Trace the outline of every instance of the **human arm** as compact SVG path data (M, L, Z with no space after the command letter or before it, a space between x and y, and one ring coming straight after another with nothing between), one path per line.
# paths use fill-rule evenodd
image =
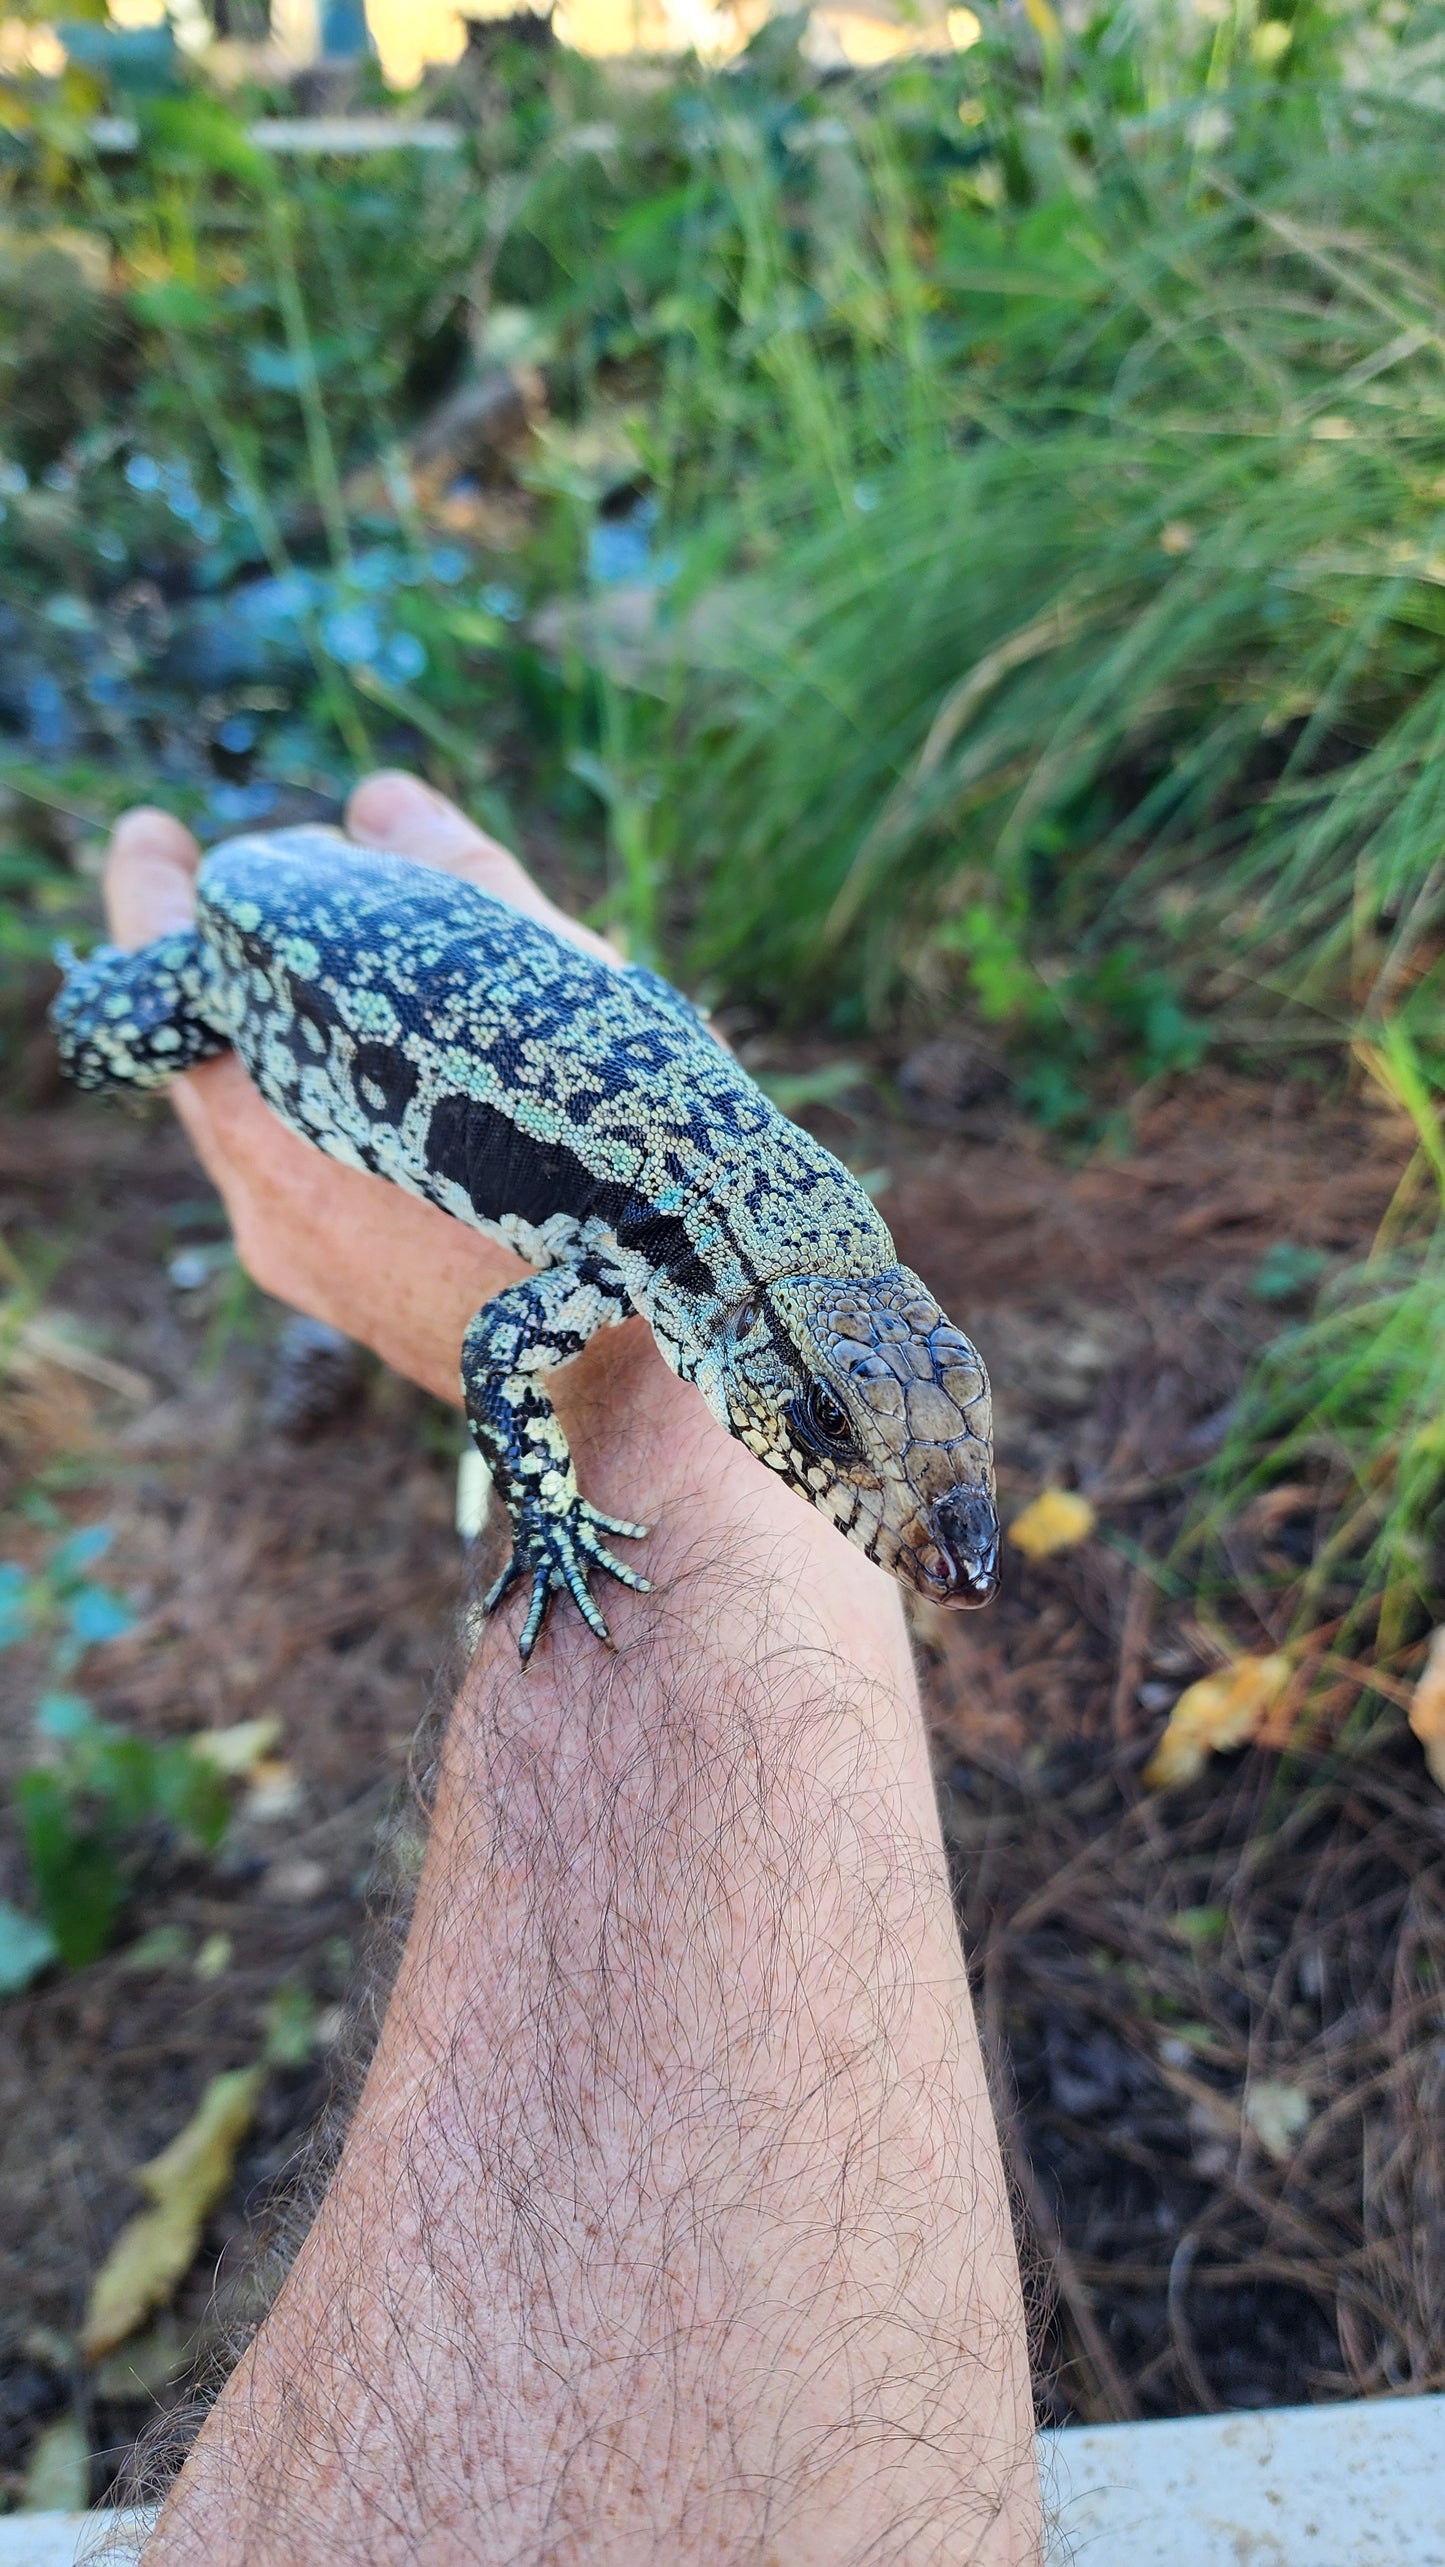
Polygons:
M898 1590L717 1426L637 1323L598 1339L556 1385L570 1440L600 1504L649 1519L652 1597L617 1599L615 1660L572 1618L558 1618L525 1676L504 1620L484 1633L451 1719L416 1912L389 2013L337 2175L278 2302L209 2421L147 2555L161 2567L196 2561L709 2562L978 2561L1020 2567L1038 2551L1027 2372L1003 2182L953 1918ZM454 1396L455 1353L472 1307L519 1272L513 1260L376 1180L334 1167L277 1125L230 1060L181 1082L187 1125L221 1186L257 1277ZM122 936L174 923L144 906L135 840L118 862ZM452 827L411 805L419 843L461 845ZM386 822L359 801L353 825L398 843L395 793ZM160 891L185 899L175 841Z

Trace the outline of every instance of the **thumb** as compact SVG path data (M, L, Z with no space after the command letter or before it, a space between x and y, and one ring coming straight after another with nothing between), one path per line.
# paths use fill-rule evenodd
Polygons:
M126 949L136 948L191 922L195 911L195 878L201 852L192 834L170 815L152 807L139 807L124 813L115 826L106 857L103 882L107 919L113 942Z

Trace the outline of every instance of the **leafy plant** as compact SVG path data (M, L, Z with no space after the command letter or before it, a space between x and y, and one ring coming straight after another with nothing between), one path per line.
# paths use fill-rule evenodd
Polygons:
M1246 1594L1276 1645L1287 1647L1304 1671L1302 1702L1307 1711L1341 1717L1370 1692L1376 1674L1386 1701L1402 1702L1401 1679L1414 1669L1425 1633L1445 1619L1445 1170L1437 1096L1407 1035L1396 1025L1367 1054L1376 1075L1415 1122L1420 1145L1367 1261L1327 1280L1309 1314L1271 1341L1246 1378L1190 1540L1203 1546L1205 1597Z
M111 1540L110 1528L91 1525L63 1539L40 1569L0 1562L0 1650L39 1640L45 1647L51 1679L35 1714L43 1758L18 1778L15 1803L42 1926L13 1913L11 1981L22 1985L52 1952L70 1966L81 1966L105 1951L137 1879L160 1845L178 1835L205 1849L217 1845L228 1821L228 1799L223 1775L186 1741L151 1741L98 1717L84 1696L57 1687L56 1680L71 1677L90 1648L120 1637L133 1626L134 1614L121 1596L89 1575ZM40 1931L49 1943L45 1951L33 1939Z
M88 808L146 787L164 722L179 799L212 828L264 818L283 791L333 791L375 754L417 757L495 820L535 816L630 939L750 998L831 1011L842 1028L907 1004L978 1001L1012 1039L1039 1112L1077 1121L1092 1089L1190 1066L1207 1017L1250 1044L1335 1030L1372 986L1429 1013L1445 691L1438 595L1445 457L1436 422L1441 252L1431 140L1415 98L1440 11L1332 14L1308 1L1261 27L1137 12L1115 0L1072 37L993 17L968 55L822 84L779 22L725 79L686 63L648 91L564 51L499 73L463 152L285 164L256 151L244 114L168 57L132 163L100 161L40 82L7 186L15 276L52 257L117 350L101 402L92 339L50 324L48 377L75 388L10 456L1 547L36 681L0 718L25 744L24 789L59 775ZM497 543L483 463L435 489L409 441L441 397L506 365L544 368L550 425L519 465L529 502ZM26 382L24 295L0 278L0 339ZM639 555L619 606L598 566L619 524Z
M70 1674L88 1648L119 1638L133 1626L135 1616L123 1597L90 1577L90 1567L106 1553L113 1539L111 1527L93 1524L65 1537L38 1570L13 1561L0 1562L0 1651L38 1637L48 1644L53 1675Z
M177 1835L208 1851L220 1842L230 1813L224 1779L183 1740L152 1741L94 1717L80 1705L58 1738L53 1708L47 1732L54 1758L21 1775L16 1789L23 1841L40 1911L64 1963L79 1967L106 1951L136 1879L159 1845Z

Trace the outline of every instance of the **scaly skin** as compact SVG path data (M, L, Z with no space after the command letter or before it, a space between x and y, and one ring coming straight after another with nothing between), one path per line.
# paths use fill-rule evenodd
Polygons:
M519 1646L529 1658L554 1593L566 1593L604 1641L608 1628L589 1589L591 1569L646 1587L607 1547L646 1529L598 1514L581 1495L545 1380L599 1329L640 1311L674 1371L697 1384L720 1421L904 1584L943 1604L985 1603L996 1582L990 1403L982 1360L896 1253L886 1226L851 1173L775 1108L680 995L650 972L609 966L471 884L359 848L332 829L312 827L228 840L202 862L196 927L130 954L106 947L72 968L52 1012L67 1070L86 1089L154 1087L230 1045L281 1119L338 1161L377 1172L518 1251L538 1272L479 1311L462 1348L467 1421L511 1517L516 1548L487 1608L525 1578L532 1588Z

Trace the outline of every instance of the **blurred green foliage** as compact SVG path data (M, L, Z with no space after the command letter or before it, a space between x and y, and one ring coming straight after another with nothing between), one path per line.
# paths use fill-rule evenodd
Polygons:
M4 382L0 774L58 779L96 820L130 790L163 790L213 835L287 794L334 795L360 759L411 754L487 810L559 842L631 939L717 987L857 1023L971 1000L1016 1043L1040 1111L1067 1122L1089 1090L1190 1066L1209 1040L1326 1039L1381 986L1423 1025L1433 1009L1440 795L1445 458L1437 395L1444 288L1431 69L1439 6L1193 13L1113 4L1055 47L1000 10L969 53L841 78L816 72L781 19L725 74L682 61L661 79L529 48L433 84L465 135L460 150L278 161L248 138L261 93L219 96L179 58L158 82L95 41L59 81L10 81L0 115L0 369ZM427 487L415 440L444 400L510 367L536 369L548 422L509 459L462 457L445 489ZM82 108L126 107L140 134L132 157L103 148Z
M1445 889L1445 228L1439 197L1442 0L1105 1L1066 30L981 4L982 40L963 55L825 75L803 58L801 18L774 20L729 70L632 68L506 45L433 80L422 106L458 120L459 149L300 161L260 151L247 127L280 98L212 91L188 61L90 40L58 77L0 81L0 905L0 953L28 968L63 900L69 865L122 800L164 797L211 837L250 820L330 812L360 763L404 758L545 852L599 918L696 985L841 1032L964 1013L994 1026L1034 1113L1085 1140L1146 1081L1190 1071L1212 1044L1258 1065L1366 1041L1413 1062L1423 1150L1436 1113ZM1354 1562L1350 1628L1392 1648L1436 1606L1438 1238L1420 1202L1360 1279L1332 1282L1248 1389L1215 1512L1310 1455L1328 1560ZM1251 1289L1305 1312L1319 1275L1282 1248ZM129 155L95 121L124 112L138 132Z
M125 1635L135 1618L124 1598L89 1574L110 1543L109 1528L96 1524L63 1538L40 1568L0 1562L0 1650L42 1642L49 1673L34 1716L39 1758L18 1780L15 1805L42 1929L16 1911L8 1911L6 1948L11 1954L10 1985L19 1986L51 1957L79 1967L107 1949L131 1892L148 1863L178 1836L205 1850L219 1843L230 1814L226 1786L218 1769L183 1740L152 1741L98 1717L85 1697L56 1684L72 1676L89 1649Z
M1281 1241L1258 1268L1251 1289L1266 1300L1306 1305L1252 1365L1217 1459L1207 1472L1187 1546L1199 1554L1201 1592L1232 1604L1242 1589L1274 1645L1287 1647L1312 1670L1303 1698L1307 1716L1329 1698L1372 1701L1368 1670L1381 1666L1398 1680L1417 1671L1424 1636L1445 1618L1445 1148L1440 1131L1440 1091L1398 1022L1363 1057L1383 1092L1414 1121L1418 1144L1367 1260L1330 1271L1326 1259Z
M229 1814L225 1783L182 1741L153 1742L91 1716L63 1735L54 1762L34 1767L18 1780L17 1799L22 1836L40 1914L49 1928L60 1960L79 1967L107 1950L128 1897L157 1840L179 1835L208 1850L220 1842Z

